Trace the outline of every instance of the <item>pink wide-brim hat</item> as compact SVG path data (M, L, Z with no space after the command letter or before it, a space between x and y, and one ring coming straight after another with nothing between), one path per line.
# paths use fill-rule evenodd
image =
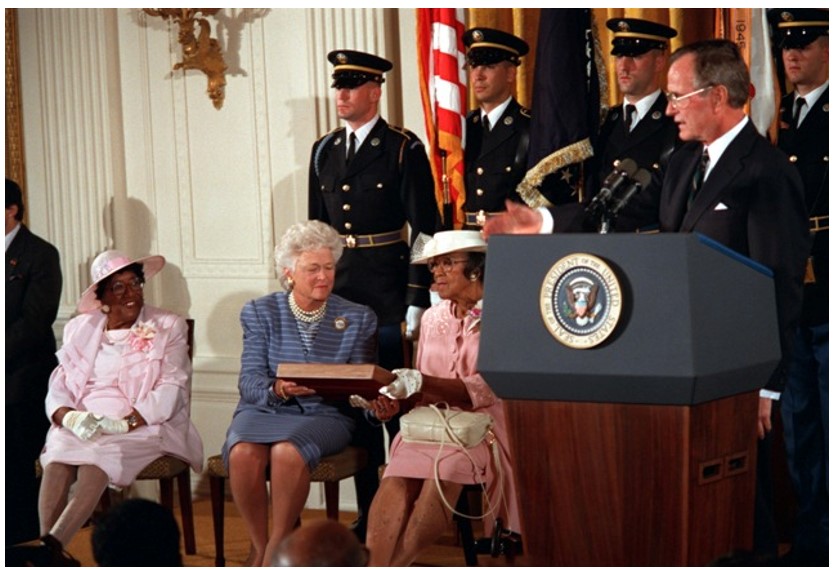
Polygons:
M78 312L83 313L99 309L101 305L100 300L96 298L96 288L101 281L135 263L142 264L145 279L147 280L159 272L165 265L165 258L159 255L152 255L133 260L119 250L107 250L97 256L92 263L90 272L92 284L83 292L77 306Z

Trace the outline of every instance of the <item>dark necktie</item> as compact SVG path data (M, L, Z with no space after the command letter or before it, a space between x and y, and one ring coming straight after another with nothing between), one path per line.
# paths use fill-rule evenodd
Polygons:
M355 134L351 132L349 139L349 148L346 157L346 163L349 164L355 156L356 150L356 144L357 138Z
M482 119L482 122L485 135L486 134L490 133L491 129L490 122L488 116L489 115L484 115Z
M633 116L636 110L635 106L631 104L627 104L624 109L624 122L626 129L626 133L630 133L633 120Z
M703 150L702 155L693 176L691 192L688 201L688 209L691 207L695 199L703 184L709 161L709 154L706 146Z
M791 127L796 130L799 126L800 117L802 108L806 103L806 98L800 97L795 100Z

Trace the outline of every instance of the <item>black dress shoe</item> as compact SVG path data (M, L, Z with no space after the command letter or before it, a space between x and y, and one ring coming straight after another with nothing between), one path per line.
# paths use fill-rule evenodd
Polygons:
M37 542L17 545L6 548L6 566L34 566L38 567L73 566L81 566L80 562L67 552L56 538L47 534Z

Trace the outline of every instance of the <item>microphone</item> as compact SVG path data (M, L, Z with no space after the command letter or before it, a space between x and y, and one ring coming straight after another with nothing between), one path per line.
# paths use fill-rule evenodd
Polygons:
M620 198L612 202L610 209L611 215L616 216L627 204L634 195L647 187L650 183L652 179L650 172L645 169L641 168L637 172L632 179L633 182Z
M600 190L596 196L586 208L586 214L594 214L608 210L608 204L611 200L614 192L636 173L638 169L637 165L634 160L627 158L616 165L614 169L606 178L603 182Z

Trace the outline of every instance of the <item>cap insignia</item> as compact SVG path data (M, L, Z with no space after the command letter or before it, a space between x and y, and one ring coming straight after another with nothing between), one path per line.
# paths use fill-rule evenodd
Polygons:
M336 59L339 64L344 64L346 63L348 59L345 53L339 53L336 55Z
M622 32L626 32L630 30L630 26L628 22L624 21L620 21L617 25L618 30Z
M472 39L479 42L483 40L485 38L484 37L483 33L479 30L474 30L472 33Z

